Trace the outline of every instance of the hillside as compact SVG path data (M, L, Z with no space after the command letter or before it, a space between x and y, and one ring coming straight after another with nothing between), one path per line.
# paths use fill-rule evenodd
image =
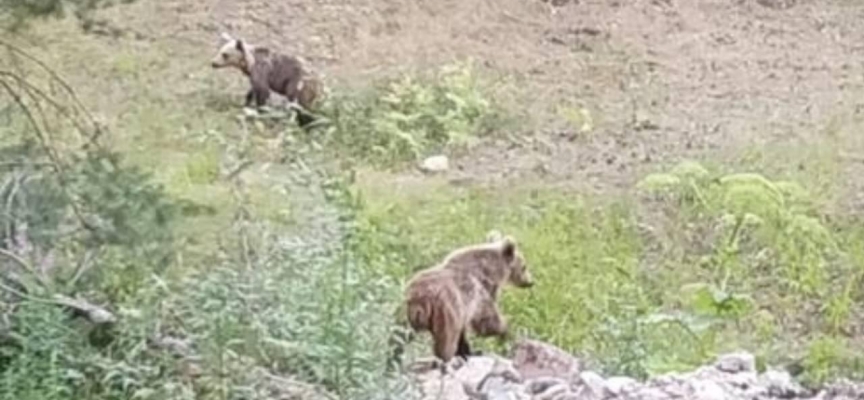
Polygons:
M381 378L387 340L402 287L415 269L435 264L451 250L482 240L494 228L515 236L539 284L530 290L505 288L501 305L516 336L546 341L594 362L605 373L643 378L698 367L729 351L746 350L762 364L791 366L801 380L815 387L841 378L862 379L864 234L861 224L864 189L864 141L858 131L864 126L864 4L848 0L602 0L280 1L140 0L98 11L96 29L84 33L73 18L41 20L1 40L16 46L0 64L5 89L0 100L7 128L0 128L4 148L37 138L43 150L2 149L3 228L0 267L24 292L3 297L4 328L39 345L27 346L14 339L0 360L7 395L16 398L214 398L269 398L273 378L322 386L342 398L374 398L395 382ZM329 120L319 129L304 133L287 120L244 117L241 105L248 83L238 71L211 69L223 32L305 58L327 82L328 96L319 112ZM58 81L21 55L27 53L57 72L105 132L97 140L121 160L102 171L100 154L74 159L74 145L94 127L44 124L49 141L28 129L29 117L15 100L20 76L59 99ZM43 304L55 295L89 298L118 316L107 348L81 339L81 326L52 322L60 312ZM73 192L82 194L56 215L48 212L70 188L42 176L70 173ZM155 344L167 337L196 348L176 362ZM450 167L441 173L423 173L415 166L428 156L447 155ZM46 173L34 159L57 164L47 147L56 150L69 168ZM428 337L411 346L410 359L428 357ZM24 379L47 365L60 372L32 382ZM479 338L478 347L505 354L508 346ZM82 209L112 227L98 235ZM48 264L33 280L25 266ZM37 114L42 117L56 104L45 101ZM62 387L49 396L38 387Z

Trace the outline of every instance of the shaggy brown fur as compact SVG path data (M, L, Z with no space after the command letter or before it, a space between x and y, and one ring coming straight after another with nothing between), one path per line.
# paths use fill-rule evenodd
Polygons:
M222 36L227 42L220 49L217 56L210 62L213 68L235 67L244 73L249 79L251 87L246 96L245 106L250 107L254 101L256 107L261 107L266 104L272 91L285 96L298 113L298 124L304 127L315 120L307 111L311 110L323 92L323 84L318 78L308 72L302 60L296 57L274 52L265 47L252 46L239 39L234 39L226 35Z
M457 249L451 253L437 266L418 272L408 284L405 294L404 310L407 323L414 332L430 331L434 341L434 355L446 365L455 355L465 359L472 354L466 336L469 329L479 336L497 336L503 338L508 334L507 324L498 307L497 301L500 290L505 283L509 282L515 286L524 288L532 286L533 282L524 259L511 237L491 237L489 242ZM395 350L393 358L401 357L401 347ZM414 335L408 334L407 342Z

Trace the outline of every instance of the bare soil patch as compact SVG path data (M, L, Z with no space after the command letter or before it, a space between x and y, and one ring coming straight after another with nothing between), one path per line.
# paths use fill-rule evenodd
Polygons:
M491 184L506 179L540 179L549 183L596 191L627 187L647 168L693 156L727 160L747 149L795 144L807 147L830 140L844 149L843 173L853 178L863 170L858 155L864 151L864 141L847 132L857 130L864 104L864 3L845 0L687 0L575 0L571 1L461 0L412 1L332 0L323 1L199 0L144 2L110 11L147 40L186 43L181 55L207 61L222 30L305 56L334 83L362 84L368 79L415 67L425 67L471 56L487 69L515 77L519 86L518 106L533 117L526 132L516 132L526 140L492 142L455 161L454 177ZM591 133L581 136L556 112L561 106L588 108L596 125ZM860 179L849 179L845 199L853 206L862 198Z

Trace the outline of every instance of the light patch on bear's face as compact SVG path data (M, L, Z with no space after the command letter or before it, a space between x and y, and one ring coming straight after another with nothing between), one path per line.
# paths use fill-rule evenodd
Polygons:
M248 69L251 65L253 57L251 53L250 46L240 39L235 39L225 36L222 38L227 41L221 47L214 58L211 61L211 66L214 68L235 67L241 69Z
M219 50L216 55L211 61L211 66L214 68L221 68L233 66L235 67L239 67L243 64L244 58L242 53L237 50L237 42L233 40L224 44Z

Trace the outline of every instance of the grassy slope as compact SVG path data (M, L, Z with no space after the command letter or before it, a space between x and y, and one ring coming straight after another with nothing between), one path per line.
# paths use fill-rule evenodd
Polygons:
M856 342L861 334L855 323L859 296L857 288L845 298L853 304L844 329L835 334L824 326L822 301L797 302L782 295L783 287L762 286L759 309L746 316L743 323L731 324L684 346L679 345L689 334L672 328L672 333L626 324L636 315L687 307L675 293L682 285L707 279L693 263L706 250L690 248L686 239L694 225L684 220L651 220L631 195L614 201L586 197L538 184L501 185L490 189L462 189L411 176L373 173L361 175L359 187L363 189L369 206L366 217L378 230L370 234L370 253L391 252L397 255L381 263L396 276L404 277L412 266L431 264L452 247L481 238L489 228L499 228L518 236L541 284L530 293L507 292L505 307L516 328L575 350L585 349L609 358L616 368L660 370L695 361L713 351L740 345L771 355L800 352L809 344L816 343L817 361L841 356L842 343ZM234 108L242 91L240 77L212 73L203 61L210 55L201 46L177 41L141 42L89 37L76 33L70 24L40 24L33 39L40 45L39 57L58 67L89 105L121 136L111 137L115 147L128 151L134 161L150 168L173 193L213 206L217 214L199 217L187 226L189 236L197 239L196 252L207 253L212 236L228 225L230 197L226 188L212 179L218 167L218 149L199 145L194 137L210 130L236 131ZM834 193L834 172L839 170L834 149L848 137L844 132L828 140L820 147L759 150L743 157L754 170L780 171L798 178L829 207ZM668 252L652 248L638 230L640 223L670 227ZM265 215L277 216L290 207L272 200L263 184L253 193L255 207ZM860 234L852 230L838 235L849 240L850 266L862 267L862 252L853 244ZM763 279L773 274L754 271L738 278L742 281ZM853 119L843 125L847 131L861 126ZM837 288L825 285L819 293L830 293ZM408 186L390 184L402 178ZM799 165L798 171L789 172L788 165ZM798 309L803 303L814 309Z

